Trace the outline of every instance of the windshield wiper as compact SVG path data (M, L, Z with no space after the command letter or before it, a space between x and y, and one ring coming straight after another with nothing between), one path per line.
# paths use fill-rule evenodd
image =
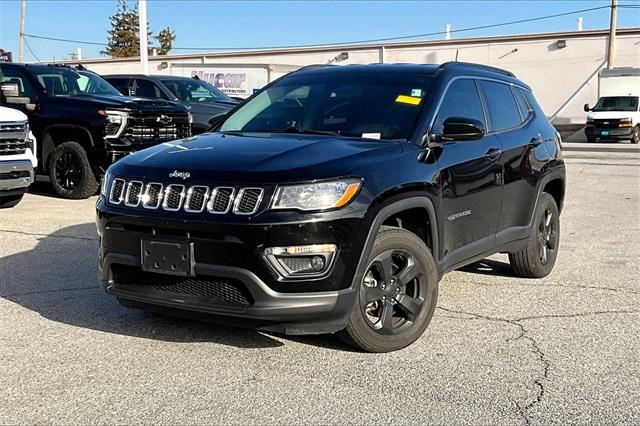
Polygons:
M291 125L285 129L279 130L273 130L270 132L277 133L290 133L305 134L326 135L339 136L341 135L339 131L327 131L323 130L305 129L299 126Z

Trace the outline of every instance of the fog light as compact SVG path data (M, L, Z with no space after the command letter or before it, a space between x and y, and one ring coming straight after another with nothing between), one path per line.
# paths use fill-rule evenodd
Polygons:
M265 257L268 262L282 277L289 278L315 278L320 277L328 273L334 259L337 247L332 244L282 247L267 248L265 251Z

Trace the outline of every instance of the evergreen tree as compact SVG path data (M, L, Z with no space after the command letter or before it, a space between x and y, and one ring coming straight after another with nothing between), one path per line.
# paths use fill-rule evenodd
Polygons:
M118 0L117 9L116 13L110 17L111 28L108 32L108 41L106 49L100 53L113 57L126 57L139 56L140 52L139 37L139 19L137 7L130 9L126 0ZM152 34L147 27L148 38L151 39Z
M176 37L175 32L168 27L166 27L159 32L157 36L153 37L158 41L160 45L158 49L158 55L167 55L171 49L173 41L175 41Z

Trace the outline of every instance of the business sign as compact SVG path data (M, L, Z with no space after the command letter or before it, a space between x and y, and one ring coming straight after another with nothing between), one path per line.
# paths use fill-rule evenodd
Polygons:
M191 69L190 76L195 76L213 85L229 96L233 96L246 98L265 85L269 82L268 72L266 68L258 68L237 66L237 68L226 67L218 69L210 68Z
M0 49L0 62L12 62L12 52L8 52L3 50L4 49Z

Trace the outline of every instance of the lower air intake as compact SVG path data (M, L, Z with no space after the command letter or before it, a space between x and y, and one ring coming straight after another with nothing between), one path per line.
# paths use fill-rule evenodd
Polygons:
M249 306L253 304L253 300L246 288L240 281L228 278L208 277L179 277L168 275L145 272L135 267L120 265L114 265L112 268L114 284L120 289L127 291L137 291L152 290L179 295L200 297L207 298L209 303Z

